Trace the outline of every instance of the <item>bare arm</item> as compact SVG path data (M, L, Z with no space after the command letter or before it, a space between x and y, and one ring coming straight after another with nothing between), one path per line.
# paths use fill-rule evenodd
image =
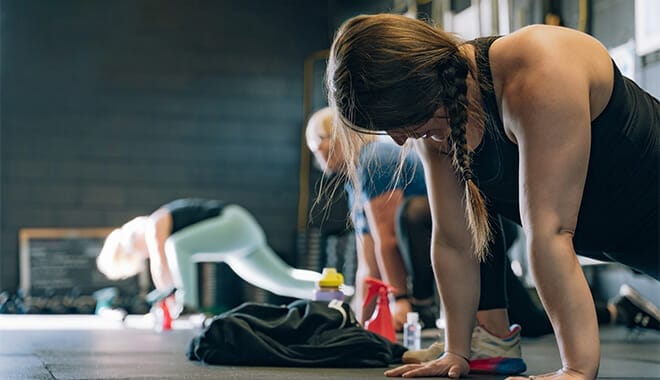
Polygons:
M591 294L576 256L572 240L575 230L588 167L591 133L590 74L577 62L571 65L557 65L556 62L566 62L568 55L563 55L560 48L550 53L535 49L536 56L527 61L502 91L502 111L508 131L518 143L520 159L519 178L520 211L523 227L527 236L531 267L540 296L551 320L556 334L565 372L580 373L584 378L595 378L598 369L600 353L597 321Z
M399 190L394 190L382 194L365 203L365 212L374 244L375 257L377 261L379 270L382 276L384 281L397 288L396 294L407 294L407 276L405 264L399 252L395 230L396 213L403 200L403 191Z
M370 234L356 234L357 265L355 282L356 284L356 293L353 299L353 307L356 312L357 317L362 325L371 315L373 311L373 307L367 308L363 314L362 306L367 290L365 280L367 276L376 278L380 278L380 275L374 252L374 243Z
M395 227L397 211L403 200L403 190L397 189L382 194L369 200L364 207L374 244L375 257L383 280L397 289L395 295L405 296L408 292L407 285L408 275L405 264L398 247ZM412 311L410 303L405 297L396 301L394 309L393 321L397 330L401 329L406 321L407 312Z
M174 286L172 276L165 254L165 242L171 233L172 227L172 218L168 210L163 209L159 209L150 215L145 231L145 239L149 254L151 276L156 288L160 290L170 288Z
M451 165L450 156L438 153L436 144L431 140L425 140L416 144L424 165L433 223L432 246L432 262L445 313L447 328L445 336L447 350L469 358L471 336L479 300L480 278L479 264L472 253L471 238L468 231L463 199L463 189Z
M451 166L449 157L439 152L440 146L430 139L414 141L423 163L433 222L431 249L433 267L444 310L446 320L445 341L445 354L437 360L419 365L407 365L385 372L387 376L421 377L430 376L448 376L454 378L465 375L469 372L469 364L464 358L470 357L470 343L478 306L480 289L480 266L472 253L471 238L468 232L463 199L463 190Z

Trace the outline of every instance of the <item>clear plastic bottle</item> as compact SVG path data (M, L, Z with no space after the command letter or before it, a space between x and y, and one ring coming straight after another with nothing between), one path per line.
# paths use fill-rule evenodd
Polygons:
M410 350L420 350L421 346L421 326L419 322L419 316L417 312L408 312L407 315L407 321L404 325L403 334L403 345Z

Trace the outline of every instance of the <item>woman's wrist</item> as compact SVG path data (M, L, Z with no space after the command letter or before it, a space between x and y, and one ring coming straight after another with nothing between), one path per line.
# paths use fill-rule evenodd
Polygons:
M448 354L450 354L457 357L461 358L467 362L469 366L470 362L469 358L465 356L458 353L457 353L450 351L446 351L443 353Z

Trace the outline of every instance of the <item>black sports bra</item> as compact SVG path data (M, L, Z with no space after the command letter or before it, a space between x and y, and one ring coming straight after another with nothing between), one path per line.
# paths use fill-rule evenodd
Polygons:
M657 99L645 92L629 79L623 76L613 61L614 75L614 86L608 105L591 124L591 139L589 165L576 229L573 241L576 248L586 251L625 252L641 252L658 255L658 204L660 200L658 185L658 168L660 161L660 107ZM485 195L491 212L498 213L519 223L518 175L519 159L517 146L506 137L493 90L488 52L491 45L498 37L488 37L469 41L475 48L477 65L486 117L486 130L482 141L473 154L473 170L481 190Z

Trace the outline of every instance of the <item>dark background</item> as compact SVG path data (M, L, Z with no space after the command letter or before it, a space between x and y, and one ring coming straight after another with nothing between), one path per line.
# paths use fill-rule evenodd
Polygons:
M307 233L310 228L340 232L346 228L341 212L335 212L333 221L322 223L317 217L309 224L306 215L319 174L312 164L301 137L308 113L324 105L322 82L323 59L312 59L320 51L328 49L335 29L345 18L360 13L406 10L404 1L306 0L259 1L57 0L0 0L0 290L15 291L18 284L18 231L22 228L107 227L119 225L136 215L149 213L162 204L179 197L207 197L237 203L249 210L263 227L271 247L290 264L304 266ZM626 0L589 0L589 31L610 48L634 38L634 2ZM511 1L532 22L543 22L543 13L557 8L568 27L576 24L577 1ZM657 96L660 88L658 52L638 58L639 83ZM311 91L305 93L304 63L314 61Z

